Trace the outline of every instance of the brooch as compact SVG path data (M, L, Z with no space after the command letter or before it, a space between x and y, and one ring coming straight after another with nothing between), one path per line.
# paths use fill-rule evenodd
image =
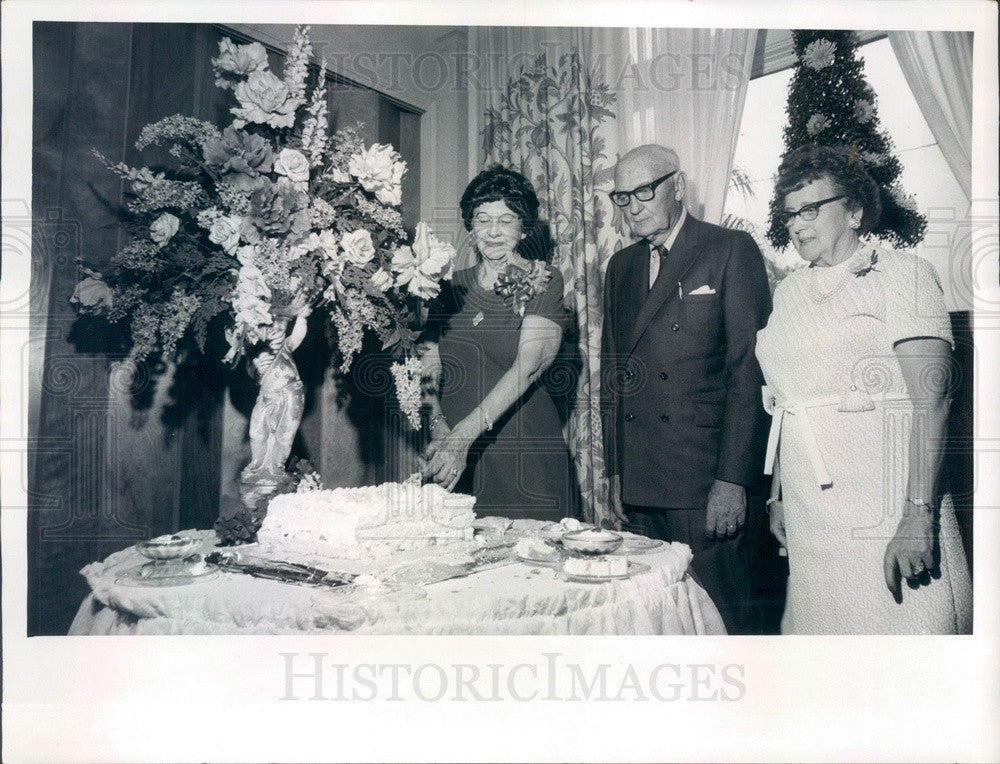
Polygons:
M494 291L504 299L505 304L513 310L515 314L523 317L526 306L530 299L545 289L551 277L551 273L541 261L534 261L527 271L515 265L508 265L505 271L499 275Z
M873 249L870 256L870 259L867 266L853 271L856 277L862 277L873 271L878 272L875 266L878 261L877 251Z

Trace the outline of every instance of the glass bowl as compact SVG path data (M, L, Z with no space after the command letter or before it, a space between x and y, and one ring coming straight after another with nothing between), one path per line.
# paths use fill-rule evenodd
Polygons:
M197 540L190 537L172 536L168 535L141 542L135 546L138 552L144 556L155 561L160 561L181 559L190 555L197 544Z
M608 554L616 550L624 542L624 537L614 532L600 529L588 529L590 530L572 531L562 534L562 546L571 551L584 554Z

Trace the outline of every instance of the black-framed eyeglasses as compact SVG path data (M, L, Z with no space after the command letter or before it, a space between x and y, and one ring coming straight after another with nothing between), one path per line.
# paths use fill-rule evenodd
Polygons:
M800 217L804 221L811 221L816 219L822 206L829 203L845 198L845 195L839 195L805 205L795 211L784 211L780 212L775 215L777 221L782 225L789 226L796 216Z
M631 196L641 202L646 202L654 199L656 187L677 173L679 171L675 170L654 180L647 184L638 187L631 191L612 191L609 195L613 203L620 207L624 207L629 206Z

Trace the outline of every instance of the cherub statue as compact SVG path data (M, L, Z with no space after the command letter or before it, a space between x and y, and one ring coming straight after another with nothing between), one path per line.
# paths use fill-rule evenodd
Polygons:
M305 397L303 384L299 376L292 353L301 343L307 333L307 318L311 309L299 298L276 318L266 338L268 347L252 360L260 381L260 391L250 418L249 431L251 450L251 461L244 469L241 475L245 503L271 493L285 475L285 464L289 456L294 438L302 419Z

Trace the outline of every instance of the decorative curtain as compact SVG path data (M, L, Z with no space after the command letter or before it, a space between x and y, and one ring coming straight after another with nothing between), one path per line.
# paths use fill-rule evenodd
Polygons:
M118 351L111 326L89 332L78 327L70 298L82 275L77 257L100 269L118 248L123 229L113 208L121 194L121 182L90 154L95 148L114 160L135 163L137 155L131 147L141 125L176 111L212 119L216 105L210 58L216 51L218 32L208 25L38 22L33 29L33 113L32 266L29 425L28 635L65 634L76 609L89 590L78 570L137 540L181 528L210 525L215 517L219 491L216 450L219 416L197 417L185 400L174 410L188 413L172 432L162 423L170 381L184 399L182 382L168 371L154 396L145 365L134 379L113 359ZM139 408L131 407L132 391L147 396Z
M720 221L757 34L752 30L482 28L470 32L470 144L480 146L479 168L497 163L522 171L534 185L541 202L541 217L549 226L555 247L552 263L561 270L566 286L565 302L576 318L576 342L580 369L565 435L574 458L586 518L600 520L608 515L599 409L603 274L612 253L631 242L619 214L608 198L618 157L634 147L651 142L674 147L688 176L688 211L716 224Z
M971 131L973 92L972 68L973 58L973 32L919 31L889 31L888 36L901 68L920 108L948 164L966 195L971 201Z

